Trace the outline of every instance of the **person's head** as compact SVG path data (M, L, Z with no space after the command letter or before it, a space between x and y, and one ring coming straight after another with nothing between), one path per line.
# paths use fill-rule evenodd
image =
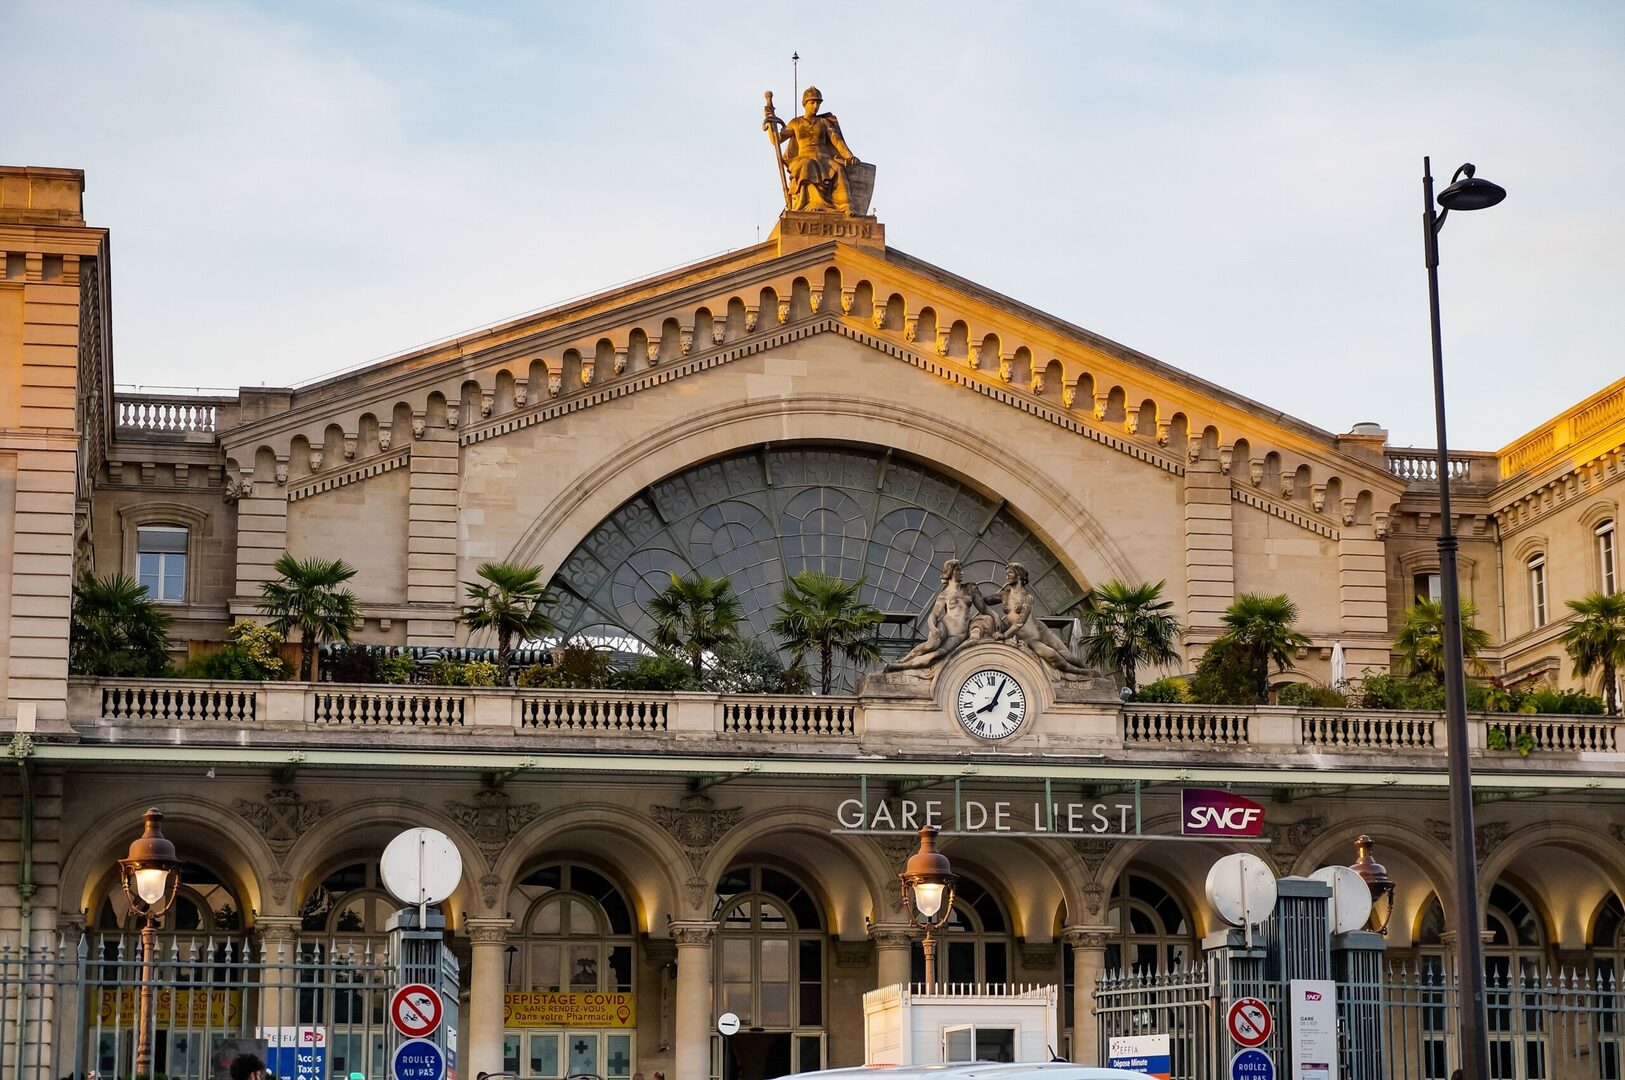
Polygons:
M960 560L954 559L948 559L943 565L941 573L941 580L945 583L960 580L961 568L961 564Z
M258 1080L264 1074L266 1067L264 1062L258 1055L250 1053L244 1053L236 1056L231 1063L229 1069L231 1080Z
M815 116L823 100L821 93L815 86L810 86L802 93L802 101L805 115L809 117Z
M1020 562L1012 562L1007 564L1005 577L1008 584L1017 584L1026 585L1029 579L1028 573Z

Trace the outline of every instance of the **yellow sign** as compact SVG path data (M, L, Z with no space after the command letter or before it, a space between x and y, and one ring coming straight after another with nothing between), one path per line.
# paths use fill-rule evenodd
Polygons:
M636 1024L635 994L630 993L534 992L509 992L505 994L505 1028L575 1027L590 1028L633 1028Z
M241 991L221 989L188 989L161 987L151 991L156 1025L161 1028L211 1028L219 1029L238 1026L241 1016ZM139 996L139 987L122 987L117 989L103 988L98 993L97 1008L101 1024L106 1027L132 1027L136 1024Z

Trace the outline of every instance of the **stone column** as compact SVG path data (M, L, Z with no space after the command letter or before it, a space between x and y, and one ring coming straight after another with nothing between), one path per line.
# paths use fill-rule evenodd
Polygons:
M255 1026L266 1027L295 1026L298 1022L297 1008L298 998L297 974L295 967L298 950L298 937L303 921L298 915L261 915L255 919L254 929L259 939L262 951L263 973Z
M1106 947L1111 928L1103 926L1071 926L1063 929L1062 941L1072 950L1074 973L1073 1005L1074 1019L1072 1034L1071 1061L1089 1066L1102 1064L1098 1049L1098 1023L1092 1011L1095 987L1104 969Z
M897 984L909 984L911 976L911 948L916 932L906 924L875 924L870 929L870 937L874 944L877 960L877 989Z
M717 923L706 922L673 922L671 932L677 946L677 985L675 1059L675 1076L679 1078L703 1078L710 1075L710 1048L713 1006L712 973L713 969L712 946Z
M497 1072L502 1071L506 981L506 945L514 920L506 918L470 918L465 920L471 944L472 962L470 985L470 1016L462 1020L467 1042L467 1073L476 1076L481 1072Z

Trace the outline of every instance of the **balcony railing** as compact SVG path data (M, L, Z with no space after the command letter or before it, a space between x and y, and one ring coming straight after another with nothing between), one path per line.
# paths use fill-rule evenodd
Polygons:
M218 410L223 405L235 405L236 398L175 395L120 394L115 395L115 424L120 434L152 434L169 435L212 434L217 430Z
M238 738L244 731L305 732L319 738L369 728L456 738L459 733L506 737L522 744L650 749L701 744L720 752L758 752L757 745L925 753L944 749L943 729L934 722L922 730L919 712L849 696L793 696L510 689L110 678L70 680L69 720L84 733L97 728L161 732L167 740ZM1440 713L1357 709L1105 703L1057 707L1039 723L1052 752L1097 753L1104 749L1231 754L1237 751L1378 756L1385 760L1437 758L1447 747L1447 732ZM1613 717L1479 713L1469 717L1469 747L1475 751L1619 757L1624 762L1619 719Z
M1409 483L1437 484L1439 478L1437 456L1435 450L1410 448L1398 449L1389 448L1384 454L1388 472ZM1452 453L1449 457L1449 478L1452 483L1476 483L1493 484L1496 480L1496 455L1480 453Z

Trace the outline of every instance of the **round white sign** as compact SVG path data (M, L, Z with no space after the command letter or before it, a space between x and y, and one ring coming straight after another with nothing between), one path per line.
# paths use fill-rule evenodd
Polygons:
M731 1012L726 1012L719 1017L717 1023L717 1031L724 1036L731 1036L740 1030L741 1023L739 1017Z
M412 905L437 903L446 899L455 891L461 879L462 861L459 851L446 834L430 828L414 828L397 835L387 846L382 856L380 869L385 887L402 903Z

